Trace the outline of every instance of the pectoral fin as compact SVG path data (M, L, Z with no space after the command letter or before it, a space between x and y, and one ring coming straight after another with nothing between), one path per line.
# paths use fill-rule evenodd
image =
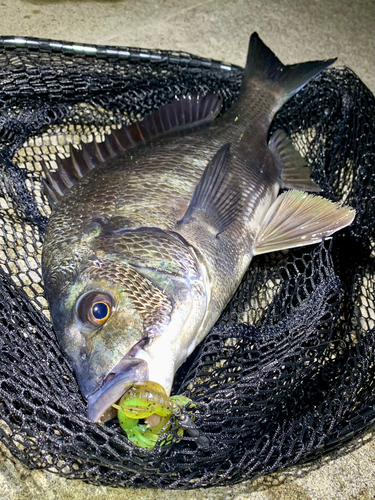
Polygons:
M192 220L199 218L211 227L216 236L228 228L236 218L241 208L241 192L239 184L234 180L229 178L230 163L229 158L230 144L224 144L217 152L212 159L207 165L199 182L195 190L186 213L179 223L188 223Z
M277 198L268 211L257 236L254 251L255 255L318 243L335 232L351 224L355 216L355 211L350 207L345 207L319 196L295 190L291 190L284 193Z

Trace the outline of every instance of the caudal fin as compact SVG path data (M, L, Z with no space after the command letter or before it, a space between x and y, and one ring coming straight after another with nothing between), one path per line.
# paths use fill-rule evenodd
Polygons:
M270 49L262 42L257 33L253 33L250 38L249 47L243 81L243 88L246 88L248 82L255 77L271 84L277 88L282 89L281 97L279 97L275 112L293 95L306 85L312 79L336 61L336 58L322 61L314 61L291 65L284 65Z

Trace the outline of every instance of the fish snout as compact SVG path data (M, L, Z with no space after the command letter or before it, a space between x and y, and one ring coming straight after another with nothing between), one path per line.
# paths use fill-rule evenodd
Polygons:
M144 381L148 380L148 363L142 359L131 358L124 356L105 378L101 387L88 397L88 405L87 416L91 421L103 423L115 417L118 412L111 406L118 401L134 382Z

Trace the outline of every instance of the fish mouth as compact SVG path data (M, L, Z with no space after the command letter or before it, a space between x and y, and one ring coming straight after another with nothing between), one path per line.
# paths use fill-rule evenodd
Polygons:
M148 363L142 359L127 357L125 355L106 377L102 386L88 397L87 417L94 422L104 423L117 415L117 410L112 405L118 401L134 382L144 381L148 379Z

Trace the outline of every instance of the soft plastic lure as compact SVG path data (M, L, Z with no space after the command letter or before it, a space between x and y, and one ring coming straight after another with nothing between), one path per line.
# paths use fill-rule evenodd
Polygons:
M118 418L122 429L126 432L128 439L138 446L149 450L153 449L158 440L160 432L168 423L173 415L178 416L180 415L182 407L191 402L191 400L183 396L173 396L169 397L162 386L155 382L148 381L144 383L134 383L130 389L124 394L120 400L119 404L112 404L118 411ZM182 436L184 429L181 427L178 431L178 435ZM160 444L168 444L166 440ZM139 422L144 418L144 423Z

